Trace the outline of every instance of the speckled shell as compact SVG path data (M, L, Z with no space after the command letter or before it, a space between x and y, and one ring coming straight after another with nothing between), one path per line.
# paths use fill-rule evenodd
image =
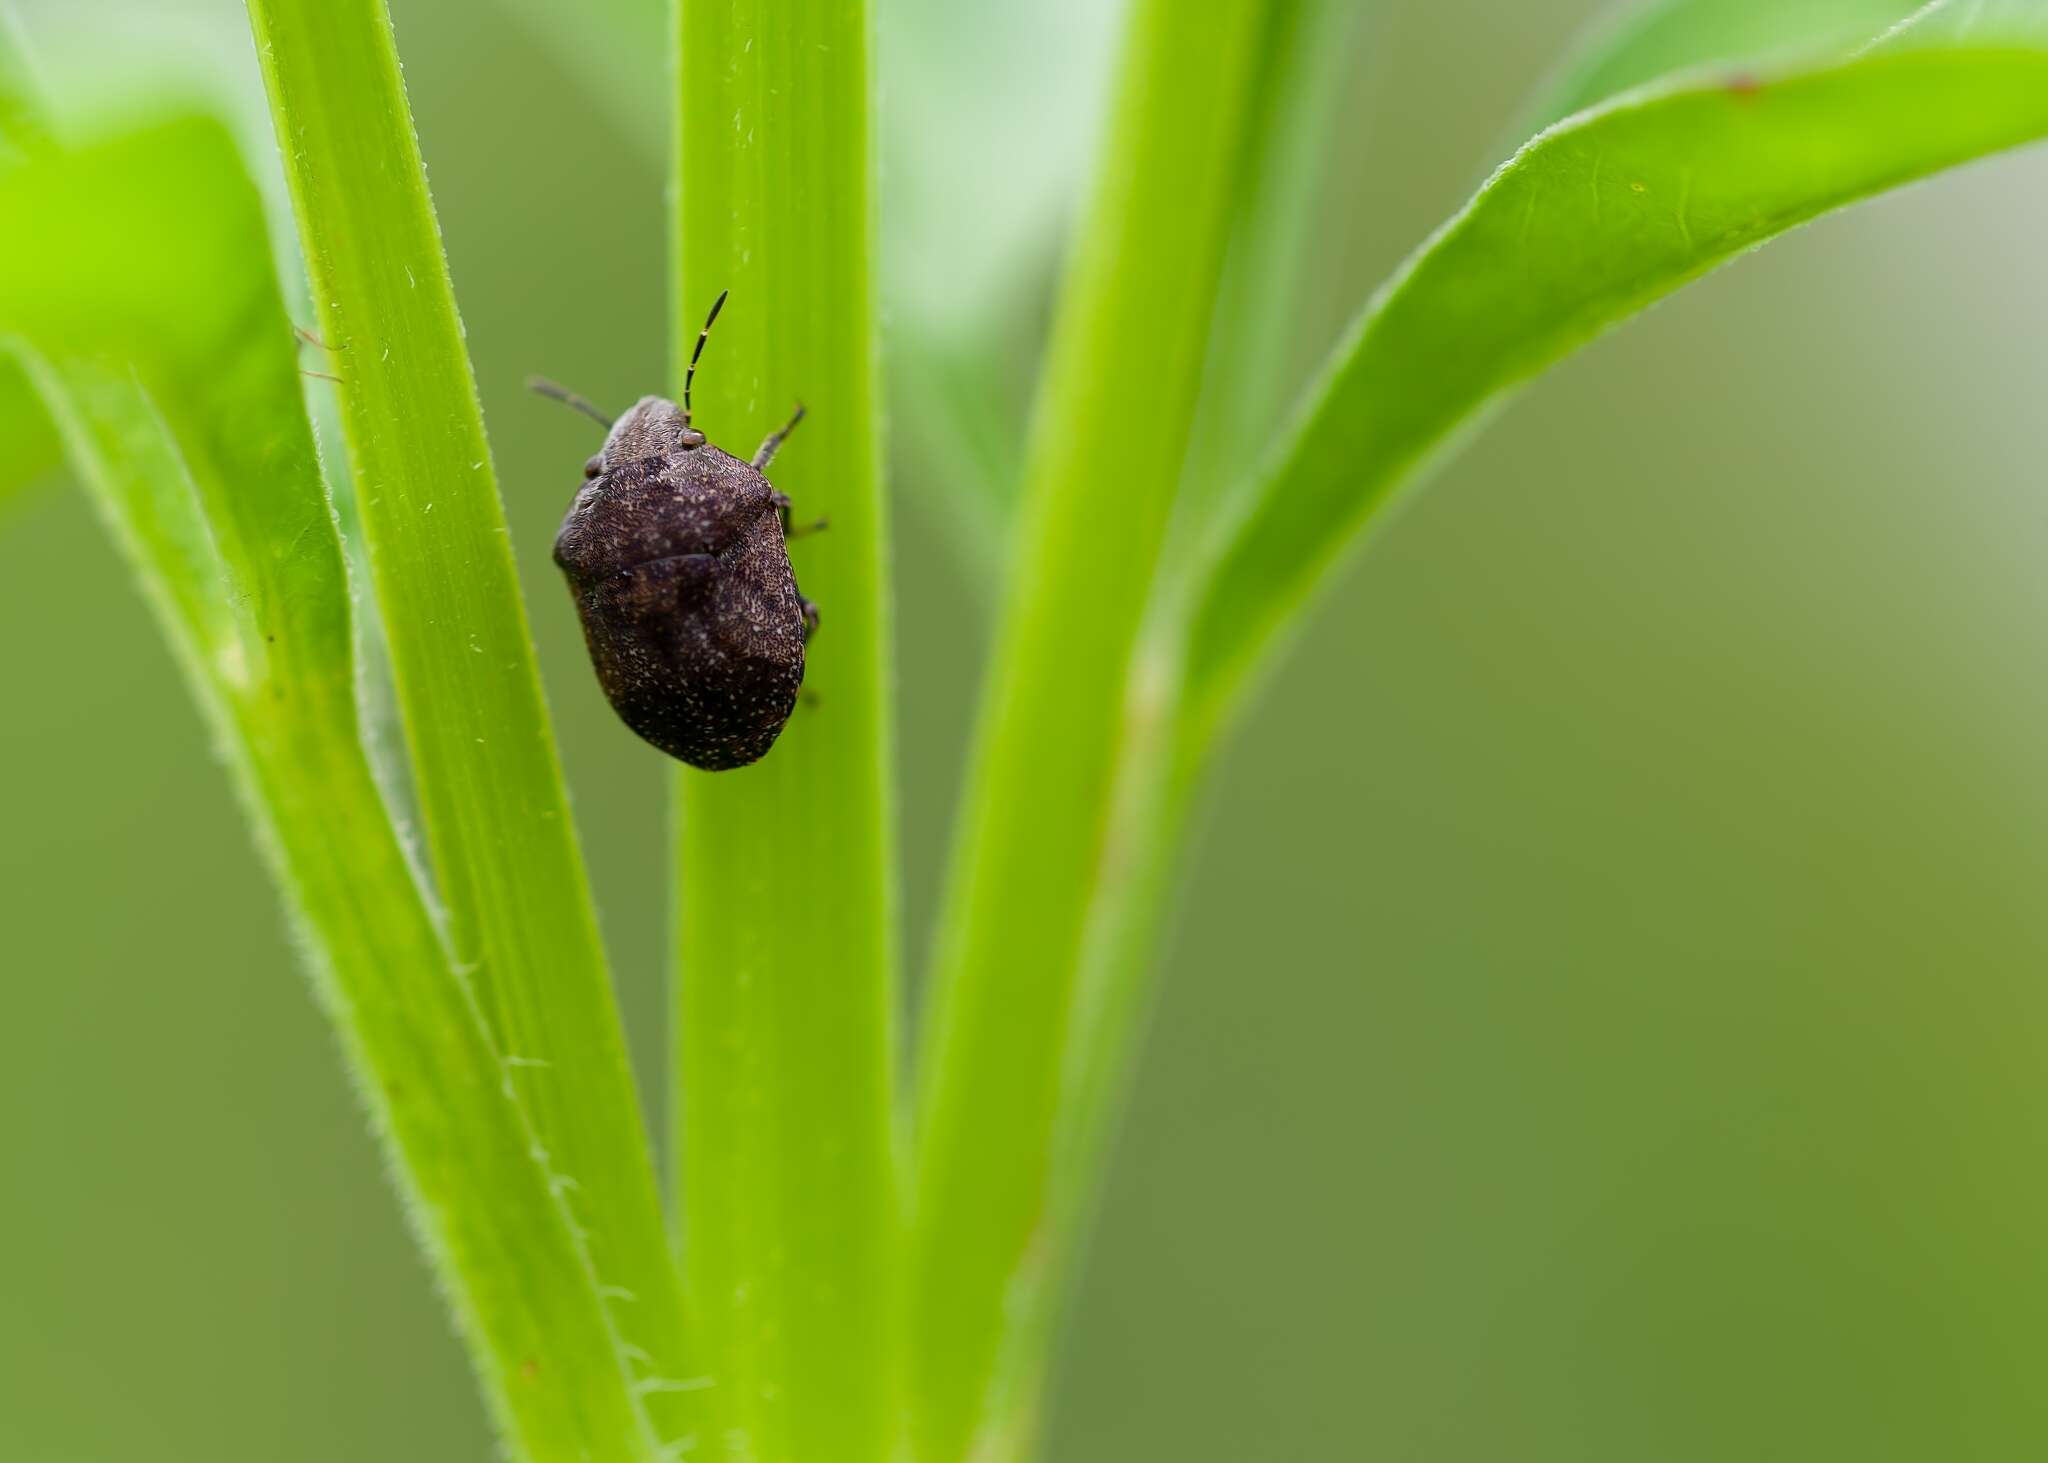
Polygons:
M593 464L598 470L575 498L557 538L553 555L569 581L597 676L614 710L635 733L670 755L703 770L723 770L751 764L770 750L794 708L805 670L805 611L787 554L777 499L763 472L702 440L671 401L649 396L618 420Z

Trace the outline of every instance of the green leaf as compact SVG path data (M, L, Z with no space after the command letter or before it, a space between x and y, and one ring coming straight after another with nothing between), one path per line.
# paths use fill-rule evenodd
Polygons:
M858 0L682 0L674 316L678 374L714 296L731 291L695 381L695 420L712 439L743 458L803 400L809 412L770 468L800 522L827 517L830 527L791 546L797 580L822 612L807 664L807 697L771 753L755 766L712 774L679 769L676 1158L689 1293L716 1373L708 1399L733 1445L762 1460L891 1458L898 1439L897 1168L895 1149L896 863L885 564L887 525L880 473L870 15Z
M1194 734L1206 736L1264 652L1295 621L1342 551L1480 410L1602 330L1774 235L1871 194L2048 134L2048 49L1899 49L1792 75L1682 85L1632 95L1538 136L1405 266L1367 309L1247 514L1218 549L1190 634L1188 670Z
M678 1279L668 1246L649 1149L541 689L472 374L382 0L251 0L250 11L318 307L319 329L337 385L357 497L436 882L458 958L475 968L475 986L553 1167L564 1178L620 1333L646 1359L643 1383L665 1437L692 1426Z
M522 1458L656 1457L581 1248L468 990L442 941L383 803L360 742L347 573L307 421L294 352L255 188L221 127L189 118L0 172L0 329L33 340L32 376L62 426L75 466L143 584L223 749L298 924L322 1001L337 1024L417 1231L448 1291L500 1426Z
M1674 73L1709 66L1788 59L1838 59L1924 7L1916 0L1661 0L1623 13L1619 19L1599 26L1567 61L1525 118L1524 136L1567 115Z
M1032 1414L1030 1349L1047 1302L1043 1227L1049 1215L1066 1027L1122 724L1123 688L1190 440L1210 327L1275 8L1245 0L1204 7L1199 24L1167 0L1147 0L1134 9L1107 153L1060 306L1027 467L1020 554L985 700L935 969L934 1001L922 1066L913 1286L914 1417L921 1454L933 1459L1010 1456Z

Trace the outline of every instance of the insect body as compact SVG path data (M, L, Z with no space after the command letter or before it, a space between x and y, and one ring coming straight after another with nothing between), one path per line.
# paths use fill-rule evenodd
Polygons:
M799 594L786 550L790 501L772 488L763 472L804 409L766 440L750 462L737 459L713 445L690 423L689 388L704 341L726 297L721 294L700 334L686 379L682 405L649 395L612 423L602 450L585 465L586 482L565 517L553 551L574 596L594 667L609 702L629 728L666 753L703 770L724 770L753 763L770 749L793 711L805 670L806 643L817 622L816 609ZM604 414L549 382L533 385L605 421Z

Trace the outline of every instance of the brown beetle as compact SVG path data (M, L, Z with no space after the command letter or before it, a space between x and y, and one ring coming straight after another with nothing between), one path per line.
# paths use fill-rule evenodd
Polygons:
M594 668L610 704L630 729L661 750L701 770L723 770L751 764L769 751L793 711L805 672L806 645L817 623L817 609L799 593L786 549L791 504L763 475L781 444L805 413L800 404L789 422L766 439L750 462L716 448L691 424L690 387L710 329L727 297L720 293L697 340L685 379L682 405L650 395L616 420L552 383L534 380L533 387L606 423L605 446L584 465L585 482L565 517L553 551L573 593Z

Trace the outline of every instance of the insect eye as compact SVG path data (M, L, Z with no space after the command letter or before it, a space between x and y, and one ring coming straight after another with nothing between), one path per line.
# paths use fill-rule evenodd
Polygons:
M584 464L583 474L586 479L594 479L600 475L602 470L602 461L600 456L593 456Z

